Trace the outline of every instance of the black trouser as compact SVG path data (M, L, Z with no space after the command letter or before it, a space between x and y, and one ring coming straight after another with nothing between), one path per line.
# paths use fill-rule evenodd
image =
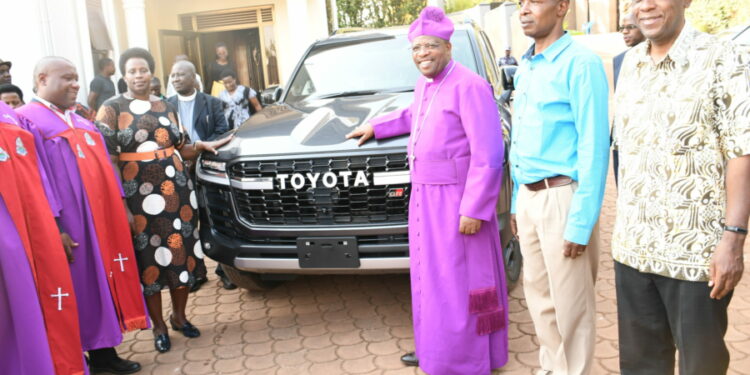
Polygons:
M207 270L205 265L205 261L203 258L199 258L195 257L196 265L193 274L197 280L207 280ZM188 177L192 180L193 184L193 188L197 190L197 180L197 176L195 172L195 163L192 161L185 161L185 168L189 170ZM195 214L200 218L200 212L201 208L199 207L195 210ZM201 246L204 244L201 240ZM197 194L198 192L194 192Z
M615 261L615 272L619 329L620 370L622 375L659 375L674 374L676 348L679 353L679 369L681 375L721 375L727 373L729 354L723 338L727 329L727 310L732 293L720 300L709 298L710 289L705 282L691 282L642 272Z
M109 364L118 359L118 354L114 348L101 348L101 349L88 350L89 359L93 365L105 365Z
M617 149L613 149L612 153L613 171L615 180L616 188L618 185L618 179L619 159L619 153Z
M217 266L215 270L215 274L221 277L224 277L225 275L225 273L223 269L222 268L221 263L217 263Z

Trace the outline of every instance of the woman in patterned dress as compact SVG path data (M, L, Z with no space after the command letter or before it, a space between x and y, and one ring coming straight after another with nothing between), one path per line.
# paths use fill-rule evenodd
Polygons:
M113 163L120 174L128 210L143 290L152 322L156 349L160 352L167 352L171 346L162 312L161 289L169 288L172 301L172 314L169 319L173 329L180 331L187 337L198 337L201 332L186 319L185 309L190 288L194 283L196 276L205 277L205 275L194 275L197 259L204 258L198 235L197 202L193 184L181 158L195 159L201 151L215 152L217 148L228 142L229 137L219 141L191 143L178 124L176 110L165 100L150 95L150 84L155 61L147 50L133 47L123 53L120 59L120 68L128 87L128 91L104 102L96 118L105 137Z

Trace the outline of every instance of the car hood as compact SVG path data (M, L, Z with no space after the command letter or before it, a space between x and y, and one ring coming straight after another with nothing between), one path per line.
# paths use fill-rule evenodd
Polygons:
M232 141L220 149L219 159L229 160L239 157L285 157L322 153L371 153L373 149L386 149L401 150L407 146L407 136L369 142L359 148L355 139L346 139L345 135L370 119L407 107L413 99L413 92L393 93L329 99L316 99L290 105L282 103L268 106L254 115L237 129Z

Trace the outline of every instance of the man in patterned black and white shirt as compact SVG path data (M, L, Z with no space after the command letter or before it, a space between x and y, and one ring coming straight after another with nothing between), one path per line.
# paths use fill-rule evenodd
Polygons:
M616 220L612 241L612 252L615 262L621 374L673 374L675 365L675 346L679 353L680 374L726 374L729 362L729 354L723 338L727 328L727 308L733 291L743 274L743 251L750 208L750 76L748 65L731 44L694 29L685 21L685 11L691 0L633 0L631 9L637 24L648 40L628 51L624 59L615 96L615 141L619 149L620 173Z

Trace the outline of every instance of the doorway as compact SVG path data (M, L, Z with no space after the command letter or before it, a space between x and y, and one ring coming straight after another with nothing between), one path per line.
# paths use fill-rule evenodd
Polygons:
M279 71L274 24L275 15L273 5L196 12L178 15L180 22L180 30L160 30L162 59L165 65L164 71L166 76L171 66L167 67L167 61L171 64L175 54L186 54L195 65L203 80L205 92L210 93L213 83L210 76L210 66L215 60L215 47L218 42L223 42L227 47L230 61L235 67L239 84L250 87L259 92L269 87L279 84Z
M262 91L265 87L262 51L259 28L251 28L238 30L215 32L209 32L201 33L200 37L201 53L204 58L203 75L206 79L205 91L210 94L213 83L212 79L218 79L211 76L211 67L215 60L215 48L218 43L225 43L229 54L228 59L236 68L236 72L239 83L258 92Z

